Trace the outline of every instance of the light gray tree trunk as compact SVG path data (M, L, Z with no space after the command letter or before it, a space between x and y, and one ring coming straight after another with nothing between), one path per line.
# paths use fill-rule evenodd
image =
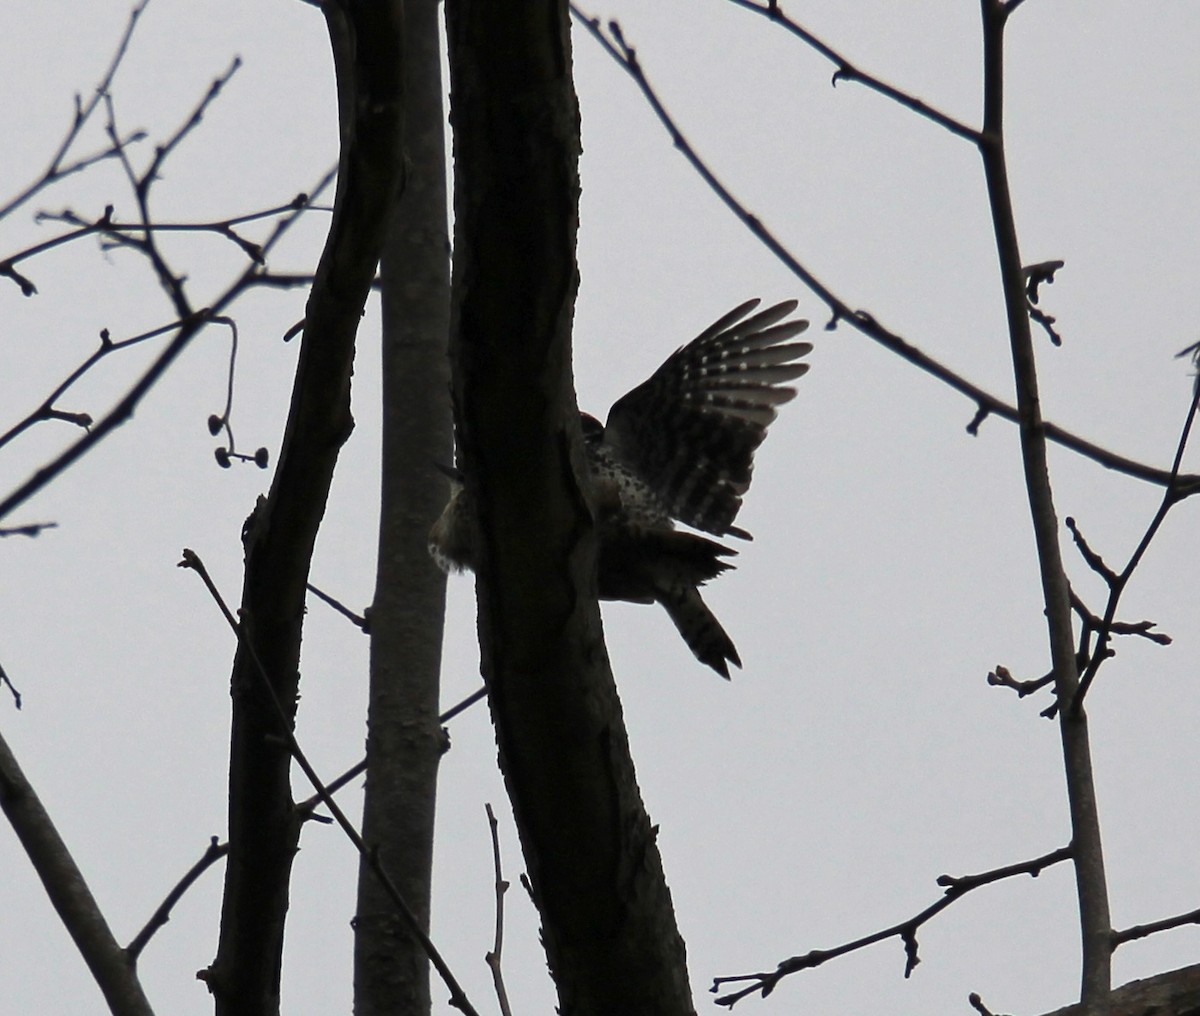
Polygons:
M443 741L439 722L439 683L446 579L427 554L428 531L447 499L447 483L434 464L453 461L446 348L449 318L449 243L446 199L444 117L438 0L405 0L405 186L392 216L382 263L383 308L381 509L376 588L370 618L371 650L364 841L378 853L414 913L428 932L437 769ZM428 960L417 942L407 933L377 879L364 862L360 867L355 938L354 1010L360 1016L416 1016L430 1011Z

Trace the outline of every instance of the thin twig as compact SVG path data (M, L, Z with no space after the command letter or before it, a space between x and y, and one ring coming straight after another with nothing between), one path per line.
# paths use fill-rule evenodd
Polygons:
M215 78L189 117L164 144L156 146L155 157L138 181L139 197L144 198L152 185L158 178L162 165L178 145L198 127L208 109L219 96L223 89L242 66L241 56L234 56L226 70ZM145 217L148 222L150 217L147 213Z
M202 561L194 551L185 548L179 566L195 571L202 581L244 650L253 662L262 686L280 722L281 736L289 752L306 776L320 800L380 882L409 931L421 944L424 951L451 993L451 1003L469 1016L479 1016L440 953L403 897L374 849L369 849L357 830L334 799L298 743L288 717L262 664L253 645L245 636L240 625L209 575Z
M511 1010L504 983L501 964L503 941L504 913L504 898L510 884L503 878L497 821L490 803L486 803L485 808L489 825L493 853L495 896L495 927L493 948L486 953L485 960L492 973L493 984L502 1016L511 1016Z
M477 702L486 697L487 693L486 687L481 687L473 693L443 713L439 717L439 722L444 724L458 715Z
M1039 678L1022 680L1016 679L1008 668L1002 665L997 665L987 676L987 683L993 686L1010 688L1017 693L1018 697L1025 697L1048 686L1053 683L1053 672L1048 673Z
M22 536L34 539L47 529L57 528L58 522L47 522L45 523L30 523L14 527L0 527L0 539L14 536Z
M1038 877L1043 870L1073 856L1070 846L1057 849L1035 859L968 876L939 876L936 883L946 889L942 898L912 917L893 926L827 950L816 950L781 961L774 971L714 978L711 990L714 995L722 985L750 982L748 986L715 999L716 1004L732 1008L738 1001L758 991L764 999L772 992L781 980L790 974L818 966L829 960L896 936L904 943L906 955L905 978L909 977L918 963L916 931L928 920L971 891L993 882L1023 874Z
M42 176L23 191L0 208L0 219L5 218L45 188L68 176L83 170L101 161L116 157L128 144L145 139L141 131L125 137L113 137L107 149L77 159L72 163L64 165L63 161L85 125L109 90L114 77L125 55L137 23L149 0L143 0L132 9L123 34L104 74L85 105L77 94L72 123Z
M335 794L359 776L365 773L368 767L366 757L326 785L328 794ZM315 794L296 805L296 811L302 818L323 821L314 814L316 807L320 804L322 799L319 795Z
M1077 548L1081 556L1091 569L1102 577L1108 585L1112 585L1117 579L1117 575L1104 561L1100 554L1093 550L1077 525L1073 517L1067 516L1064 521L1067 528L1071 533Z
M1066 520L1085 560L1108 583L1109 595L1104 614L1096 628L1098 650L1080 680L1080 684L1071 704L1073 711L1082 709L1083 702L1094 681L1099 668L1113 653L1108 649L1112 634L1138 634L1162 644L1171 642L1169 636L1150 632L1153 624L1147 621L1130 626L1114 620L1118 604L1129 582L1171 509L1186 495L1181 494L1179 472L1200 404L1200 385L1194 385L1192 397L1176 448L1171 469L1171 476L1155 513L1125 566L1119 574L1114 573L1088 546L1072 519Z
M21 695L5 671L2 665L0 665L0 685L7 686L13 699L15 708L20 711L22 703Z
M115 209L110 204L99 218L88 220L69 208L58 212L39 212L35 221L58 223L74 227L68 231L20 250L0 262L0 274L14 279L24 292L27 288L37 292L32 282L14 271L14 266L60 247L93 235L98 235L107 239L112 247L130 247L140 252L144 251L144 241L131 234L188 233L212 233L229 240L241 249L252 261L261 266L265 261L263 246L242 236L234 229L237 225L278 217L302 208L309 212L323 209L308 204L307 195L300 194L285 204L225 219L199 222L123 222L114 219Z
M179 333L110 412L84 436L49 463L40 468L25 482L0 501L0 520L43 488L119 426L131 417L136 407L208 321L227 307L252 283L257 267L252 266L243 272L214 303L209 311L198 311L185 323L181 321ZM264 254L274 246L307 208L307 204L280 219L263 246ZM336 171L331 169L311 192L314 199L330 184Z
M155 933L169 921L172 910L186 892L210 866L228 853L228 844L220 844L217 836L212 836L208 847L202 856L175 885L125 950L130 963L135 966L141 953Z
M1065 266L1063 260L1051 260L1024 267L1026 283L1027 311L1032 319L1041 326L1054 346L1062 346L1062 337L1053 326L1057 319L1043 311L1037 306L1040 296L1039 292L1041 284L1053 284L1056 272Z
M1112 931L1112 944L1114 949L1120 945L1164 931L1192 924L1200 924L1200 908L1187 913L1142 925L1136 925L1126 929Z
M358 776L366 772L368 765L366 757L326 785L330 794L335 793ZM439 715L438 724L444 724L487 695L486 688L482 688ZM296 805L297 811L306 817L310 817L314 809L322 801L319 796L315 795Z
M969 1004L982 1016L999 1016L995 1014L983 1003L981 996L977 993L971 993L968 997Z
M978 141L979 131L932 107L923 101L861 70L843 55L783 13L777 2L770 0L760 3L755 0L728 0L736 6L760 14L782 27L835 65L836 69L831 82L835 86L841 80L857 82L942 127L951 133L974 143Z
M306 583L306 588L321 600L356 626L365 633L369 633L370 629L368 617L355 613L343 604L311 583Z
M190 325L213 320L205 317L206 311L200 311L190 320L175 321L121 340L113 341L107 329L100 331L99 346L56 387L38 407L0 436L0 449L36 423L51 420L67 421L86 430L94 423L92 417L86 413L66 413L55 408L54 403L71 387L108 355Z

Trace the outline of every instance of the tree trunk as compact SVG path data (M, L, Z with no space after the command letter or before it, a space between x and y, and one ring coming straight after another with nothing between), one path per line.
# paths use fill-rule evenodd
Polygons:
M273 1016L278 1012L283 940L291 868L300 828L290 789L291 755L280 734L294 722L305 595L312 551L323 514L339 449L351 431L350 384L356 331L379 259L388 214L399 186L401 165L402 62L400 0L385 3L325 5L338 78L341 142L338 186L332 222L307 307L304 333L287 425L272 486L245 527L246 567L240 614L241 636L233 668L228 855L217 958L203 976L215 997L218 1016Z
M603 640L596 597L595 540L583 471L579 421L571 379L570 333L576 284L579 126L572 76L567 4L554 0L494 4L491 0L447 0L455 164L455 251L451 334L457 433L468 493L478 509L478 597L483 664L502 765L541 922L544 941L563 1016L693 1013L682 941L678 933L652 827L642 805Z
M439 686L446 580L427 552L428 532L447 498L446 481L434 465L453 461L446 346L449 321L449 244L446 199L444 118L438 0L405 0L405 125L407 168L404 193L394 210L382 262L383 370L382 500L376 590L371 615L371 667L363 837L370 848L376 848L407 902L428 933L437 768L443 745L439 714ZM417 942L406 932L373 872L360 865L355 935L355 1012L361 1016L416 1016L430 1011L428 960Z

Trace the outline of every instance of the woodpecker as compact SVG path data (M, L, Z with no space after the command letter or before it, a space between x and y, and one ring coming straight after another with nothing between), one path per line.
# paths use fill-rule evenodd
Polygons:
M750 533L733 525L751 480L753 458L780 406L797 394L784 384L807 373L809 364L797 361L813 350L810 342L790 342L809 326L807 320L787 320L798 304L789 300L753 314L760 301L755 298L736 307L674 353L645 381L613 403L605 424L585 413L580 414L591 499L596 508L598 595L603 599L662 604L696 658L728 680L728 664L742 665L733 642L700 596L699 587L734 566L728 561L737 551L697 532L675 529L675 521L712 536L750 540ZM474 567L473 522L460 477L451 469L451 499L430 532L429 551L445 571Z

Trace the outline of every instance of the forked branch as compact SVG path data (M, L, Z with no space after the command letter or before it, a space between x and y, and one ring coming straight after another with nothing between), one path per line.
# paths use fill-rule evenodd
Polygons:
M637 52L625 39L617 22L610 22L607 29L596 19L572 4L572 14L607 53L634 80L652 110L668 132L676 148L726 206L760 242L828 307L831 314L827 329L845 323L968 398L978 409L968 429L973 433L985 417L995 415L1015 423L1019 421L1018 408L979 387L883 325L869 311L855 309L815 275L762 222L739 201L698 154L658 96L638 61ZM1110 469L1163 487L1171 482L1171 471L1141 463L1102 447L1045 420L1041 426L1046 438ZM1200 488L1200 476L1189 474L1178 479L1182 489Z
M816 950L781 961L774 971L715 978L711 990L715 994L723 985L742 983L744 987L715 999L716 1004L732 1008L737 1002L754 993L767 997L784 977L799 971L814 968L827 961L893 937L899 938L904 944L906 959L904 977L909 977L919 962L917 932L921 926L967 893L988 884L1023 874L1037 877L1044 869L1072 857L1071 846L1060 848L1040 857L973 875L959 876L941 875L936 882L946 890L941 898L915 915L902 922L831 949Z
M1080 689L1070 590L1062 559L1059 522L1050 485L1046 429L1042 421L1037 371L1028 308L1027 276L1021 260L1007 168L1004 134L1004 28L1011 9L1003 0L980 0L983 33L983 132L979 143L1000 269L1000 282L1005 304L1017 400L1021 454L1046 616L1068 796L1082 951L1081 1002L1099 1012L1106 1003L1111 989L1111 922L1086 714L1070 707Z
M179 566L196 572L238 640L240 650L246 652L252 662L262 690L278 720L278 735L285 744L289 753L315 790L316 795L378 879L392 901L409 932L416 937L451 993L451 1004L468 1016L479 1016L443 958L400 893L375 850L369 849L355 827L334 799L330 788L320 778L293 733L291 719L279 700L267 671L197 554L186 548Z

